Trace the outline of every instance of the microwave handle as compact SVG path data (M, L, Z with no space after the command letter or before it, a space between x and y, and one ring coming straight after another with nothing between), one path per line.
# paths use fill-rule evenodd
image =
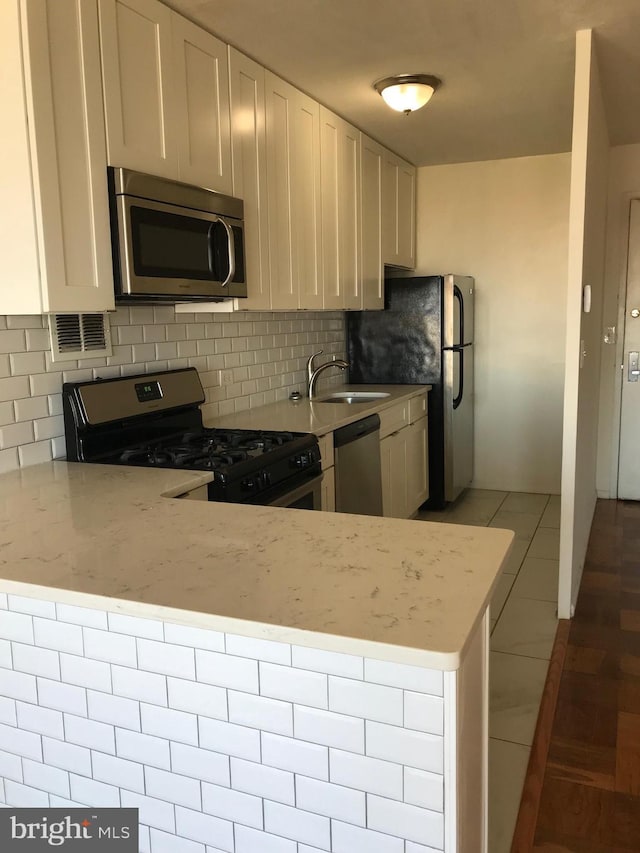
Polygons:
M232 281L235 274L235 245L233 231L232 227L223 219L221 217L218 221L223 225L226 231L228 239L228 245L229 271L225 280L221 283L221 287L225 287Z

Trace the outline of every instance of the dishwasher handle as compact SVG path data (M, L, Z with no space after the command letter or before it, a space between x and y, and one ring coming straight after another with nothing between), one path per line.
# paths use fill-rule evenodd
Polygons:
M334 431L334 448L338 448L379 430L380 426L380 419L378 414L372 414L372 415L347 425Z

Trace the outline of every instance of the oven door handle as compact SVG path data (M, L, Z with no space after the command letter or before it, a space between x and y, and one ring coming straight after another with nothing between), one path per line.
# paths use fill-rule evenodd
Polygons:
M298 500L311 492L319 491L321 483L323 479L323 475L321 474L309 480L278 498L268 504L269 506L282 507L287 507ZM314 508L320 509L319 500L316 508L314 498Z

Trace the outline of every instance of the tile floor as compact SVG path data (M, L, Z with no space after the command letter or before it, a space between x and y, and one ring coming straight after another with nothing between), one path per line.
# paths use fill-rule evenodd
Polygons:
M489 853L509 853L539 707L556 630L560 504L560 496L469 489L443 512L425 512L418 514L419 519L451 523L499 527L514 530L516 537L513 549L501 576L491 603L489 795Z

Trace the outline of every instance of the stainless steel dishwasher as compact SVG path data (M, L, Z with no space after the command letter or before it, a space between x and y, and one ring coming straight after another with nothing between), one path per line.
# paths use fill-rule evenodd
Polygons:
M334 431L336 512L341 512L367 515L382 516L382 494L379 431L380 421L378 414L374 414Z

